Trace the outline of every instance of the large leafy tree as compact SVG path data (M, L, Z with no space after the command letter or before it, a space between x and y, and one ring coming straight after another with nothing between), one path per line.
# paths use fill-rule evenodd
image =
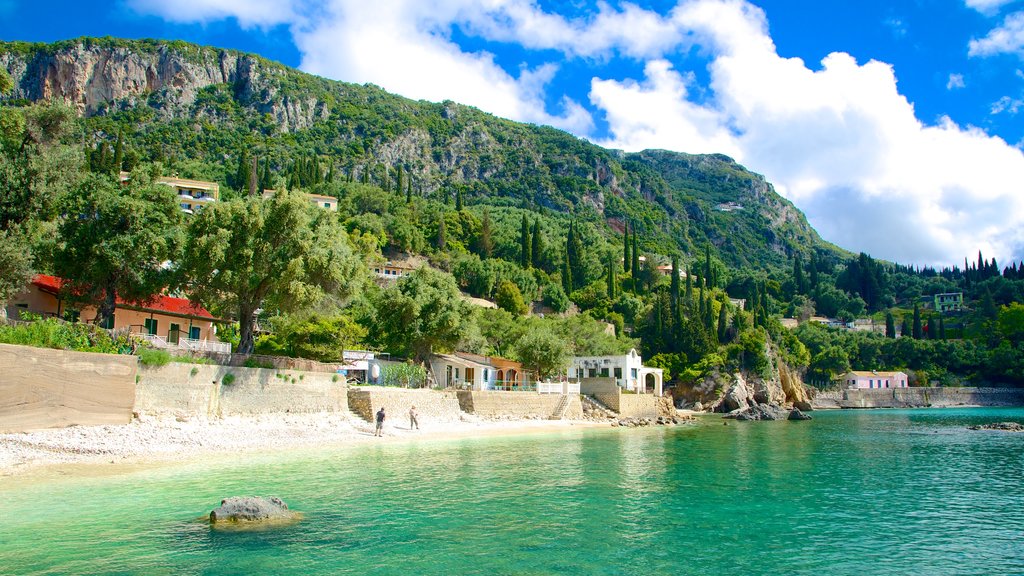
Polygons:
M65 290L76 299L97 305L96 323L101 323L112 317L118 297L128 301L145 301L161 291L169 281L166 263L174 259L181 243L180 210L174 192L168 187L154 183L152 177L137 169L127 186L122 186L108 175L90 174L61 199L58 232L60 239L53 254L53 270L66 280Z
M568 367L570 354L567 342L546 326L541 326L525 334L517 343L515 347L517 359L527 368L535 373L539 379L547 377Z
M254 351L254 331L257 313L263 308L286 312L311 304L330 294L345 299L358 285L360 263L351 250L346 232L329 213L314 207L299 193L280 193L269 199L250 196L231 201L212 204L195 216L190 225L180 270L192 297L235 312L239 323L238 353L247 354Z
M454 278L450 275L424 267L403 278L381 293L376 302L376 330L374 335L378 344L394 353L411 356L420 362L427 362L435 350L451 350L464 336L473 313L472 306L462 298Z

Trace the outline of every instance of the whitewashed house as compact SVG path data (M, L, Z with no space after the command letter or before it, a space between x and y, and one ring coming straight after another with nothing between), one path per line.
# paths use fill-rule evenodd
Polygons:
M846 388L853 389L908 388L908 375L900 371L893 372L871 371L850 371L842 376L841 380Z
M649 389L659 396L663 394L663 370L659 368L647 367L643 365L641 356L635 349L631 349L627 354L619 356L580 356L574 357L570 366L567 371L568 378L577 380L588 378L610 377L615 379L618 386L623 389L639 393L644 393Z

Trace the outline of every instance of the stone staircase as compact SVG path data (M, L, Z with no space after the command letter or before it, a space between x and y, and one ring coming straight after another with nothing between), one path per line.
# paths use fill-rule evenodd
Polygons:
M562 394L560 399L549 419L552 420L559 420L563 419L569 405L570 400L570 396L566 394Z

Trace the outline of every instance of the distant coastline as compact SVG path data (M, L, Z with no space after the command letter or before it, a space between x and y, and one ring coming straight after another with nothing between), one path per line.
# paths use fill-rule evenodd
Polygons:
M817 409L863 409L886 408L965 407L975 406L988 407L1024 406L1024 389L1016 388L948 387L911 387L909 388L877 389L859 389L828 391L818 391L812 401L812 406Z

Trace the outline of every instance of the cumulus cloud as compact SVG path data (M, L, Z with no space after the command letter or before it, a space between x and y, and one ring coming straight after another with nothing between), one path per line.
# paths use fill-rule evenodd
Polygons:
M961 89L966 87L964 78L962 74L951 73L948 78L946 86L947 90Z
M1024 57L1024 12L1016 12L1007 16L1000 26L990 31L984 38L971 40L968 52L970 56L989 56L1002 53L1015 53Z
M984 14L992 14L997 13L1002 6L1009 4L1016 0L965 0L965 4L969 7L974 9Z
M607 145L636 149L662 141L685 151L708 152L731 149L748 167L761 172L800 207L826 238L848 248L906 262L949 263L961 254L982 250L1003 260L1021 255L1024 203L1013 183L1024 177L1024 157L1018 149L979 130L960 127L947 118L934 127L922 124L915 116L913 106L899 93L893 67L873 60L862 64L846 53L832 53L822 61L820 69L812 70L801 59L780 57L767 31L766 17L760 10L739 1L700 0L684 3L674 16L679 25L690 30L715 53L710 66L712 98L702 106L692 103L677 83L665 82L663 69L647 67L645 82L593 81L594 104L606 111L612 133ZM660 137L650 128L669 112L676 124L701 127L687 142L680 142L679 131L666 130ZM626 116L605 93L642 94L646 101L660 104L632 108Z
M744 0L682 0L670 10L658 13L626 2L612 6L601 2L589 15L571 17L543 9L535 0L328 0L318 3L223 0L183 0L171 7L155 0L129 0L138 9L183 22L235 17L244 25L289 24L301 53L303 70L352 82L371 82L406 96L437 101L450 98L511 119L555 125L621 149L664 148L694 153L724 152L762 173L799 206L827 239L845 247L904 262L947 264L979 249L1004 261L1023 257L1024 197L1014 187L1024 180L1024 156L1019 149L981 131L945 119L931 126L918 120L912 104L898 91L894 68L876 60L861 62L840 51L809 67L803 60L778 55L764 11ZM971 43L973 55L1020 51L1024 15L1012 14L987 37ZM569 65L592 71L587 103L559 95L557 76ZM464 37L480 40L475 46L508 45L529 56L530 64L508 60L480 48L465 49ZM642 64L640 78L606 71L602 65L618 58ZM697 53L708 63L706 72L687 69L685 56ZM996 0L966 0L977 10L995 10L1007 3ZM593 115L601 115L608 128L603 140L594 135ZM948 89L963 87L962 76L949 75ZM1004 113L1020 106L1011 100L1001 105Z

